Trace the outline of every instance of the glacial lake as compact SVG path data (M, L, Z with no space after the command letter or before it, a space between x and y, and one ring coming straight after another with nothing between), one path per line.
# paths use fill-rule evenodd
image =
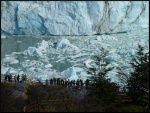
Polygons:
M76 70L77 75L81 77L83 75L85 75L85 72L83 73L80 71L85 69L85 65L84 62L88 60L92 60L93 59L93 55L98 55L99 53L100 48L102 47L107 50L111 51L112 57L110 57L111 59L112 65L116 66L128 66L128 64L127 64L132 58L135 54L136 48L137 50L137 45L139 44L143 45L147 52L148 50L149 52L149 30L147 29L141 29L143 30L138 30L126 33L122 33L106 35L81 36L10 36L5 38L1 38L1 70L2 70L1 74L10 73L17 74L18 71L30 74L31 71L29 71L32 67L31 62L35 62L39 64L40 65L33 68L35 69L33 70L37 70L37 73L33 73L37 76L36 74L40 73L40 75L45 74L49 77L48 72L51 71L57 71L58 73L62 72L66 70L70 67L74 66ZM23 55L22 52L26 50L30 47L35 47L36 49L38 45L44 42L45 43L50 42L61 41L62 39L66 39L72 47L78 48L79 52L75 52L71 50L68 50L72 52L66 52L68 48L66 50L66 46L63 48L58 50L52 46L49 46L49 47L46 52L41 55L43 56L33 55ZM6 57L12 57L19 63L11 63L7 61ZM47 65L49 64L52 66L47 68L46 65Z

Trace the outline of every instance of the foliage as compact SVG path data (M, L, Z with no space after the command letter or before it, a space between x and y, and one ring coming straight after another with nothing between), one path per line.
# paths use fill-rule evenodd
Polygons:
M1 94L0 92L1 96L1 112L8 112L12 110L13 108L12 104L13 106L13 99L12 90L9 84L5 82L1 82Z
M34 108L30 111L42 111L40 110L44 111L49 109L48 108L47 106L54 106L58 109L52 109L56 111L60 109L61 109L61 105L59 104L54 104L56 99L56 103L57 103L57 100L64 100L63 104L65 105L66 103L65 104L65 99L69 99L70 97L70 96L68 92L63 86L59 85L57 85L47 86L41 83L30 83L32 84L28 84L26 88L26 92L25 92L27 96L27 103L28 105L32 105L36 107L31 107ZM54 102L50 102L53 101L54 101Z
M95 58L96 58L94 63L93 68L89 68L87 72L88 74L93 75L90 78L90 79L92 82L91 84L88 93L89 91L89 96L92 96L95 101L103 103L107 103L107 104L114 101L116 93L117 87L116 89L116 84L111 82L109 78L107 78L107 73L111 71L112 69L113 71L113 67L111 67L109 66L109 62L106 61L105 58L109 53L109 51L104 51L103 47L101 50L101 54L99 56L95 56Z
M138 105L130 104L131 105L127 105L121 106L119 109L118 107L118 112L147 112L147 110L143 107Z
M23 104L24 100L21 95L14 94L16 85L12 83L11 84L6 82L1 82L1 112L17 112L22 111Z
M115 68L118 70L116 77L117 76L121 83L125 86L126 86L127 82L128 79L130 75L123 71L128 68L130 67L121 66L123 67L120 66Z
M144 48L142 46L138 45L138 51L136 57L131 60L133 61L129 64L131 64L134 71L130 73L130 76L128 80L128 84L129 94L132 98L133 102L137 104L141 104L148 107L149 99L149 53L144 53Z

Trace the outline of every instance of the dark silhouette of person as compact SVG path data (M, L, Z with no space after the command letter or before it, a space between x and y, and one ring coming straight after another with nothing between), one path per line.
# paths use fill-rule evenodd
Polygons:
M60 78L57 78L57 85L60 85Z
M61 85L64 86L64 80L62 78L61 83Z
M46 79L46 86L48 86L48 79Z
M53 85L53 79L51 77L50 81L50 85Z
M17 80L19 84L20 75L18 73Z
M54 83L56 86L56 78L53 78Z
M17 81L17 76L15 74L14 78L15 84Z
M11 83L12 81L12 74L9 75L10 81Z
M7 73L5 76L5 81L7 81L8 77Z
M89 80L87 78L85 82L86 88L88 88L89 84Z
M65 87L67 87L68 82L69 81L65 80Z
M8 75L8 82L10 82L10 75Z

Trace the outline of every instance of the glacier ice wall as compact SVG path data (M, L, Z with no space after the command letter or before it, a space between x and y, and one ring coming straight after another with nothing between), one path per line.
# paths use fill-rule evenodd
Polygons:
M88 35L108 33L127 32L133 29L138 28L149 28L149 1L1 1L1 31L2 35Z

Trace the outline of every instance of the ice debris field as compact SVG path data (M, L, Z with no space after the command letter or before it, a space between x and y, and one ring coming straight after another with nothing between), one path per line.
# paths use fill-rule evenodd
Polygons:
M1 58L1 75L8 73L10 73L14 76L16 74L22 74L24 73L33 80L37 80L39 77L43 80L55 77L56 78L68 79L72 80L83 79L84 82L87 77L91 76L86 73L86 68L92 67L93 55L98 55L101 47L109 51L109 55L105 58L110 62L110 66L114 67L121 67L126 74L132 71L131 67L129 63L136 54L136 50L139 44L145 47L145 52L149 52L149 33L148 29L141 29L137 30L131 32L107 35L80 36L56 36L52 38L49 36L42 37L38 42L34 42L32 46L26 47L26 50L22 51L16 51L9 54L4 54L2 49L3 58ZM117 69L115 68L108 74L108 78L109 76L113 82L121 83L117 75ZM15 36L14 41L19 44L23 44L25 39L27 44L28 36ZM24 40L16 40L20 37L24 37ZM2 38L2 42L6 39L11 39L11 37L7 38ZM2 43L2 47L6 46ZM39 37L34 38L37 40Z

